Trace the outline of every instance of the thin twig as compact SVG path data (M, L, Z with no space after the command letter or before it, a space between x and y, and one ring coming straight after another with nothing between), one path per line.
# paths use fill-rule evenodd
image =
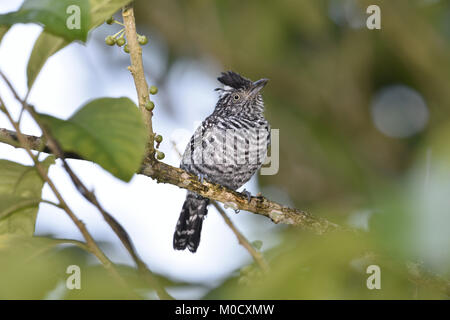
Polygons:
M250 254L258 265L262 270L263 272L268 273L269 271L269 266L267 262L263 256L260 251L256 250L241 232L237 228L233 223L226 213L215 200L210 201L218 211L225 221L225 222L236 236L238 240L239 244L241 244Z

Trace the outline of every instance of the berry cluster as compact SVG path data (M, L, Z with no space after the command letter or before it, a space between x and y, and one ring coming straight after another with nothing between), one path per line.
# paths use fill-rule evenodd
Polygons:
M114 19L114 17L111 17L105 21L108 25L117 24L121 25L122 29L117 32L116 34L107 36L105 39L105 43L110 46L116 45L123 48L125 53L130 53L125 37L125 29L123 23L120 22ZM139 45L144 45L148 43L148 38L144 35L139 35L138 33L137 38ZM145 105L146 110L152 112L155 107L154 102L149 98ZM160 143L163 141L163 137L158 134L153 138L156 143L156 148L159 148ZM158 90L156 86L152 85L149 89L149 95L153 95L157 94ZM164 159L165 155L162 151L156 150L156 159L160 160Z
M160 148L159 147L163 140L163 138L161 135L157 134L154 139L154 140L156 143L156 148ZM146 109L150 111L152 111L153 110L155 106L154 102L152 102L149 98L149 100L146 105ZM158 90L158 89L156 86L152 85L149 89L149 93L150 95L154 95L157 94ZM156 150L156 156L158 160L160 160L164 159L165 155L164 153L158 150Z
M126 45L125 33L125 29L123 28L119 30L116 34L107 36L105 39L105 43L110 46L112 46L116 45L120 47L123 47L123 49L125 53L129 53L130 52L127 43ZM147 36L138 34L137 39L140 45L144 45L148 43L148 39ZM120 22L116 20L112 17L109 18L109 19L105 21L107 24L112 25L113 23L121 25L123 27L123 23Z

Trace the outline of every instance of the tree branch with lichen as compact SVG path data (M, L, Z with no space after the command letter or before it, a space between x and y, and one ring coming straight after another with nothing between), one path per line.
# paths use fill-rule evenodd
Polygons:
M247 196L238 192L217 184L211 183L206 180L200 182L197 177L181 169L172 166L160 161L155 160L151 163L145 161L138 173L149 177L155 180L159 183L168 183L197 193L205 197L221 202L234 209L239 210L243 210L267 217L277 224L284 224L296 226L309 230L315 233L320 234L336 230L344 230L345 228L338 225L323 218L316 217L305 211L294 208L287 207L262 196L255 197L251 197L249 202ZM17 147L17 137L15 132L5 129L0 129L0 141L8 144ZM38 151L43 142L39 137L27 135L25 137L31 148ZM72 153L64 153L65 158L82 159L80 156ZM51 151L46 147L44 147L44 152Z

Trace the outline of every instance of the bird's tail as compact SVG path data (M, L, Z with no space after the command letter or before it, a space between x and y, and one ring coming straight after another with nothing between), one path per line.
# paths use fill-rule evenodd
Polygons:
M182 208L176 227L173 240L173 247L177 250L183 250L187 247L191 252L195 253L199 245L203 220L207 213L207 207L209 203L209 199L203 197L195 193L188 191L187 196Z

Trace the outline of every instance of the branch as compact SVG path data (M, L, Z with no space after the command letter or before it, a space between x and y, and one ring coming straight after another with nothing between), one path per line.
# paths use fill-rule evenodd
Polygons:
M260 215L270 218L275 223L285 224L302 227L315 233L320 234L336 230L345 230L345 228L320 217L316 217L302 210L287 207L270 200L264 197L251 197L250 203L245 195L217 184L214 184L207 181L200 182L197 177L183 170L156 160L152 163L145 162L138 173L150 177L158 182L171 184L181 188L193 191L207 198L221 202L235 209L248 211ZM8 144L17 147L17 141L16 132L4 129L0 129L0 141ZM25 136L32 149L37 150L42 146L42 142L41 138L34 136ZM70 159L83 159L79 156L72 153L64 153L64 157ZM49 152L48 147L44 147L44 152Z
M22 134L25 142L29 149L38 151L43 152L48 154L52 154L50 149L47 145L43 145L43 140L39 137L28 135ZM10 145L16 148L24 148L20 144L17 133L14 131L3 128L0 128L0 142ZM69 152L64 152L64 157L71 159L83 159L76 154Z
M123 21L125 29L125 33L129 50L131 65L129 69L133 77L137 93L139 105L145 125L146 124L148 131L147 156L147 160L153 161L154 151L154 135L152 125L152 111L147 110L145 106L150 101L149 96L149 89L145 77L142 55L142 49L138 41L133 7L132 3L123 8L122 13Z
M154 179L158 182L167 183L195 192L207 198L221 202L236 210L244 210L270 218L274 223L278 223L302 227L315 233L320 234L336 230L343 230L344 228L325 219L319 217L315 217L304 211L297 209L284 206L261 196L255 197L251 197L249 202L247 195L234 191L223 186L206 181L200 182L197 177L181 169L169 165L162 162L157 161L152 164L144 164L139 173L150 177Z

